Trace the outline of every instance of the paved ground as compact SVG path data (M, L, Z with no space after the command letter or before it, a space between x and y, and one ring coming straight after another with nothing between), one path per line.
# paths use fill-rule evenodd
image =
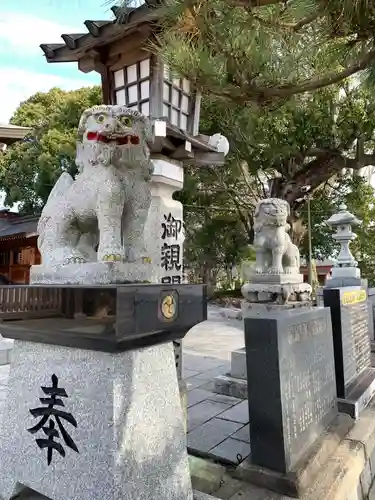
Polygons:
M218 375L228 373L230 369L230 355L231 351L244 346L243 329L243 321L235 320L225 320L218 314L218 308L210 307L207 321L194 327L184 339L183 356L183 375L188 387L188 434L187 439L189 452L199 456L216 458L223 462L238 464L250 454L249 434L249 422L247 402L236 398L216 394L211 391L213 379Z

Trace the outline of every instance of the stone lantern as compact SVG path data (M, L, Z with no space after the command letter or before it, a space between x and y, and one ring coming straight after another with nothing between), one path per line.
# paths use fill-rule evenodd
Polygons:
M342 204L339 208L339 212L333 215L327 220L327 224L337 231L331 237L340 244L340 251L332 270L332 279L327 280L326 287L333 288L344 286L353 286L363 284L360 275L360 270L357 262L351 252L349 246L351 241L355 240L357 236L352 230L352 227L361 223L354 215L347 211L346 205Z

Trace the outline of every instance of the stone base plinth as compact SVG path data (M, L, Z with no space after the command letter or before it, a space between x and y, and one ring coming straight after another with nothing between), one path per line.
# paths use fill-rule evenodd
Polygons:
M181 406L172 343L115 354L15 340L13 356L2 423L0 455L0 498L7 500L27 487L53 500L135 500L193 500ZM70 436L64 435L61 425ZM47 417L39 427L43 416Z
M31 267L30 272L30 284L81 284L85 285L102 284L119 284L137 282L154 282L158 280L153 279L154 267L151 263L147 263L97 262L70 264L54 268L46 267L42 265L36 265Z
M292 304L302 302L304 303L310 301L312 289L309 284L300 281L295 283L291 282L279 283L266 282L260 283L246 283L242 288L242 294L249 303L254 303L269 304L282 305L290 303Z
M367 286L366 280L360 279L362 278L350 277L334 277L336 278L327 279L325 282L325 288L334 288L349 287L353 287L357 286L360 287Z
M270 312L274 313L279 312L281 313L288 310L303 308L312 308L312 304L311 301L292 302L284 304L270 303L260 303L248 302L244 301L241 306L242 314L242 319L250 316L268 314L266 313Z
M325 465L338 448L341 442L352 428L354 423L352 419L346 415L338 415L325 432L304 457L289 471L285 473L276 472L260 466L253 464L250 459L244 461L235 471L234 476L240 479L245 480L267 489L272 490L289 497L298 498L305 498L304 493L313 489L317 477L324 469ZM310 498L307 494L306 498Z
M299 284L304 282L304 278L302 274L295 273L291 274L278 274L265 273L261 274L251 274L251 283L264 284Z
M334 267L336 266L332 267L332 279L337 278L360 278L360 269L357 267Z
M367 368L352 385L348 390L347 397L345 398L338 398L338 408L340 412L349 414L352 418L357 419L359 418L360 414L367 406L375 393L375 368Z

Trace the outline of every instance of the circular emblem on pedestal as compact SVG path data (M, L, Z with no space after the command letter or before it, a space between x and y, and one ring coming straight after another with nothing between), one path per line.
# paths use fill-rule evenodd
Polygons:
M162 299L161 306L161 312L165 319L169 320L173 319L176 314L177 310L177 305L175 297L172 295L167 295Z

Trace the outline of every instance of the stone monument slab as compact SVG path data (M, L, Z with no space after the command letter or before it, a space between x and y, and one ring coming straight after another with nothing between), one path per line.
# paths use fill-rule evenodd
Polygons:
M338 289L324 289L324 304L331 309L333 335L335 359L336 382L339 410L350 414L353 418L357 418L372 397L375 391L375 369L371 368L371 352L369 332L371 328L370 321L369 303L366 290L359 287L345 287Z
M338 431L335 423L338 415L337 406L332 331L330 310L323 308L288 310L282 313L271 313L263 317L257 316L245 318L245 340L247 361L248 397L250 423L251 461L253 468L253 480L264 485L264 476L279 474L281 493L286 483L280 479L288 477L288 495L294 487L294 493L301 493L301 486L296 473L302 462L308 462L309 453L319 448L322 437ZM310 478L312 482L315 471L312 470Z

